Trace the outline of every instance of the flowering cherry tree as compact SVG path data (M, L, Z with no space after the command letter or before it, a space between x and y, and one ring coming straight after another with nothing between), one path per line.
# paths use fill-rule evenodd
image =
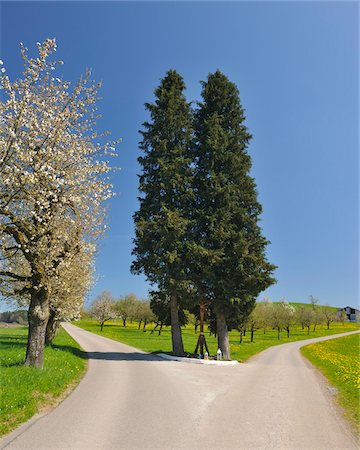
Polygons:
M26 364L42 368L46 328L49 317L52 293L63 291L65 284L62 280L87 255L91 260L98 237L103 233L105 216L104 201L113 195L108 176L110 167L106 157L114 155L116 142L99 143L105 140L95 132L97 93L100 85L91 80L89 71L72 87L70 83L54 76L60 63L52 60L51 56L56 50L55 39L47 39L42 44L38 43L38 58L29 58L27 49L22 45L21 50L24 66L23 78L11 82L4 69L0 74L0 84L3 99L0 103L0 286L3 293L29 299L28 313L29 327ZM57 310L64 304L59 294Z

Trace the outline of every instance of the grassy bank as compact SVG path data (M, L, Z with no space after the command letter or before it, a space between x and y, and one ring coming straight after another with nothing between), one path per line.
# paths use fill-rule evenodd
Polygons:
M69 389L76 385L84 373L86 366L86 360L79 346L65 331L61 329L52 346L45 349L45 358L44 369L40 370L23 366L26 348L27 336L27 328L22 326L17 328L0 328L0 369L1 389L0 394L1 402L0 435L6 434L38 412L60 401Z
M295 327L290 330L290 337L287 338L286 333L282 331L280 340L277 339L277 330L267 329L265 335L263 330L257 330L254 335L254 342L250 342L250 333L247 332L242 344L239 344L239 333L234 331L229 334L231 352L232 358L242 362L246 360L255 354L271 346L305 339L358 330L360 328L359 324L345 323L332 323L329 331L325 325L320 325L317 327L315 332L311 331L309 336L306 330L302 330L301 327ZM124 328L121 321L114 321L105 323L103 331L100 331L100 325L94 320L81 320L81 321L73 323L84 329L95 333L121 342L142 350L149 352L161 352L170 353L172 349L170 327L164 327L162 333L159 337L156 331L151 335L150 331L152 327L149 325L147 333L137 329L137 324L131 323ZM197 342L198 334L194 334L194 326L183 327L183 339L185 351L189 353L193 353ZM206 338L209 346L210 354L214 355L217 350L217 341L215 337L206 332Z
M310 360L326 377L337 390L337 399L339 403L344 409L347 416L353 424L358 434L360 435L360 362L359 358L360 352L360 336L358 335L348 336L305 346L301 350L304 356Z

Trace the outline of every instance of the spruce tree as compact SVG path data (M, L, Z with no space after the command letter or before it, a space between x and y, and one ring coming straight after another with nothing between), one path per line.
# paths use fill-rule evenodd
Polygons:
M244 123L245 117L236 85L229 81L219 70L208 76L207 81L202 83L202 99L195 116L195 140L194 149L195 171L194 188L196 199L194 236L192 246L193 263L191 269L195 283L211 302L211 309L216 315L216 328L219 347L226 359L230 359L230 353L228 337L228 326L233 327L252 311L259 293L275 282L272 274L276 267L267 261L265 253L266 247L269 242L263 235L259 223L259 217L263 209L258 201L255 180L250 176L251 162L247 149L251 137Z
M179 318L181 295L187 283L187 271L185 259L190 224L189 207L192 196L192 177L191 160L189 156L192 128L192 115L190 105L186 100L184 94L185 85L181 76L171 69L161 81L160 85L155 91L155 102L144 104L149 112L151 120L143 124L144 129L141 133L143 138L140 144L143 155L138 160L143 170L139 178L140 206L134 217L136 232L133 254L135 258L132 267L133 273L144 273L149 281L169 297L173 351L174 355L183 355L184 351Z

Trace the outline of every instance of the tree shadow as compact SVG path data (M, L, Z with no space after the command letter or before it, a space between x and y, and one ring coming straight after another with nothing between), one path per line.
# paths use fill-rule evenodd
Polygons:
M86 352L77 348L66 345L59 345L53 344L51 348L57 349L62 351L66 351L84 359L93 360L125 361L163 361L165 360L155 354L149 354L137 352L128 352L130 353L122 352Z

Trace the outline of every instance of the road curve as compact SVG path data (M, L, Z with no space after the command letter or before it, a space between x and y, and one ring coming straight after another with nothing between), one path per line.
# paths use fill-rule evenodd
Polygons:
M30 425L12 433L1 442L1 448L34 450L47 449L127 449L217 449L317 449L354 449L359 448L326 388L315 371L302 357L298 349L305 344L336 337L331 336L286 344L269 348L247 363L234 366L210 366L166 361L117 342L88 332L67 323L65 328L89 354L89 368L82 381L69 397L50 413L31 421Z

